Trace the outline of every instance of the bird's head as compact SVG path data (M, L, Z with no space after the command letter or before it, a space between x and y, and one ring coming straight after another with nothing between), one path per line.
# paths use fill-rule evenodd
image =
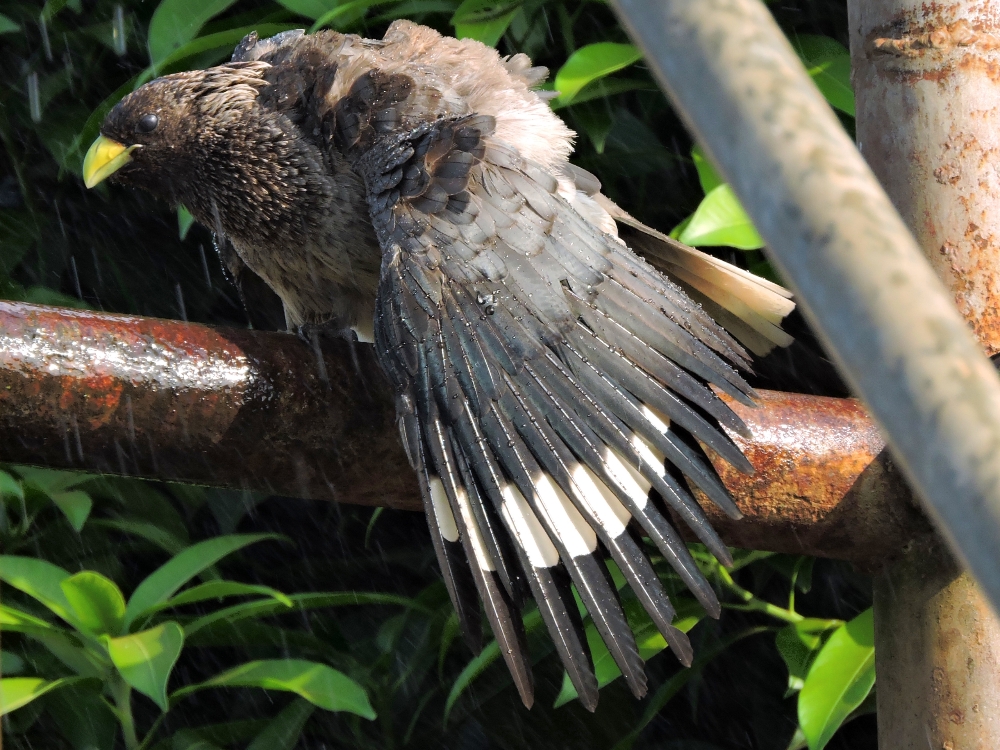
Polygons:
M271 85L264 77L271 65L251 60L166 76L146 84L122 99L106 116L98 136L85 157L82 177L90 188L107 179L143 189L173 205L182 204L203 224L233 239L287 241L298 231L304 217L316 215L313 204L325 197L323 157L303 136L289 117L260 101L263 90Z
M101 126L99 135L85 156L83 174L86 187L92 187L107 179L143 188L171 202L184 201L194 181L204 180L206 168L229 163L227 152L254 123L253 110L259 89L265 85L259 74L266 65L259 63L245 63L165 76L148 83L126 96L109 112Z
M183 174L181 167L192 149L193 124L190 120L191 100L183 95L189 88L183 75L159 79L144 86L127 96L114 107L103 122L99 135L85 156L83 174L86 187L92 188L107 178L152 189L159 193L158 188L171 181L173 173Z

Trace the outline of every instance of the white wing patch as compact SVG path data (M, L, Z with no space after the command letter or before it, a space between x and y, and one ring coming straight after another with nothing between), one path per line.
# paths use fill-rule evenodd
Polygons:
M633 499L637 506L641 509L645 508L648 502L648 494L652 485L634 469L620 457L618 453L608 447L603 450L603 457L609 473L628 496Z
M480 568L485 571L495 571L496 567L491 557L487 552L485 543L482 534L475 517L471 509L467 492L463 487L457 486L456 491L457 501L464 525L470 532L470 541L476 561Z
M447 498L443 484L439 478L431 477L429 484L429 491L442 537L449 542L457 542L459 538L459 531Z
M548 568L557 565L559 561L558 552L539 521L525 499L516 488L509 484L502 488L503 503L501 511L509 527L514 534L518 543L525 552L531 565L536 568Z
M631 515L625 507L603 482L587 467L582 464L577 464L571 471L571 477L581 493L581 501L585 503L588 510L608 532L612 538L616 538L623 532L631 519Z
M545 516L549 526L557 534L571 556L575 558L592 553L597 548L597 538L594 531L565 494L554 485L547 474L539 473L532 478L540 510Z

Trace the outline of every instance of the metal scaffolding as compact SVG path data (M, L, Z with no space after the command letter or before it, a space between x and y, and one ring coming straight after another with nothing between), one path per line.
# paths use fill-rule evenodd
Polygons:
M989 165L1000 149L1000 85L995 74L1000 45L991 8L961 1L943 8L907 0L849 0L859 137L877 180L807 75L763 3L754 0L613 0L674 103L739 195L809 317L887 437L893 455L938 528L996 605L1000 599L1000 381L981 351L1000 352L999 214L1000 186ZM320 355L291 336L0 302L0 454L4 460L198 483L259 489L289 495L418 510L422 504L396 433L391 396L369 349L331 342ZM736 546L847 559L874 573L880 741L885 749L1000 747L1000 624L974 582L947 553L916 506L875 425L857 401L764 392L757 410L733 405L755 437L741 444L758 473L750 478L714 462L747 517L736 523L707 511L726 542Z

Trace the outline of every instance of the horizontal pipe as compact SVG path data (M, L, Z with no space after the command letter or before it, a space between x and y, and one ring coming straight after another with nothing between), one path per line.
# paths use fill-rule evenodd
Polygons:
M884 430L897 461L952 548L980 582L995 607L1000 609L1000 396L1000 379L884 192L810 78L765 4L757 0L612 0L622 20L681 113L739 197L768 246L770 256L797 293L798 300L842 372Z
M191 483L261 490L283 495L416 510L423 506L396 432L392 397L369 347L339 341L325 342L321 361L310 346L287 334L212 327L190 323L0 302L0 460ZM714 463L747 517L737 523L707 508L725 540L735 546L846 559L870 567L899 553L910 539L927 531L926 522L911 503L904 482L887 459L879 432L856 401L763 391L758 409L732 403L750 427L755 440L741 443L757 473L745 477L717 458Z
M350 503L418 509L422 506L396 430L391 395L371 351L359 345L353 353L347 343L325 347L322 358L295 336L0 301L0 460L201 484L242 488Z

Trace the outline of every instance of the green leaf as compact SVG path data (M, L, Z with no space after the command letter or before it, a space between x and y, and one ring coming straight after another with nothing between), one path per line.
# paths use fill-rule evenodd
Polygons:
M114 747L118 724L117 720L109 706L102 697L103 683L96 680L86 680L56 692L45 699L45 711L58 731L64 736L74 750L102 750Z
M522 0L464 0L455 11L450 21L455 31L455 37L461 39L473 39L491 47L495 47L521 8Z
M443 625L440 638L438 661L437 669L439 677L443 675L444 669L444 663L451 646L460 633L460 624L456 613L453 610L448 616Z
M19 656L9 651L0 651L0 675L18 675L23 672L26 666L25 660Z
M823 644L826 635L833 629L843 624L839 621L824 620L813 618L808 618L797 623L790 624L778 631L775 641L777 649L785 663L789 673L788 686L785 697L801 690L810 665Z
M138 617L170 598L176 591L193 578L224 557L251 544L270 539L285 539L279 535L273 534L247 534L222 536L206 540L186 548L142 581L129 599L125 616L125 628L130 627Z
M46 1L40 13L40 18L49 23L64 7L69 7L77 13L81 13L81 8L79 0L51 0Z
M832 106L851 116L855 116L855 100L851 84L851 64L849 51L840 43L829 37L805 34L796 36L793 40L793 44L800 58L822 94Z
M148 48L151 64L158 65L170 55L195 38L205 23L234 4L236 0L160 0L149 23L148 38Z
M61 582L62 591L75 613L81 626L92 634L107 634L116 635L121 632L125 610L125 600L117 585L103 575L93 571L82 571Z
M292 12L298 15L313 19L318 19L328 12L335 9L339 5L338 0L277 0L281 5Z
M0 34L15 33L19 33L21 30L20 26L6 15L0 13Z
M105 658L94 649L81 647L77 638L71 637L68 632L41 619L6 605L0 605L0 631L20 632L40 643L67 666L81 676L102 678L109 667Z
M222 580L217 580L204 583L186 590L155 608L162 609L175 607L190 603L212 599L220 599L233 596L240 596L261 594L272 598L284 606L289 608L293 606L293 601L286 595L281 592L269 587Z
M306 722L315 710L314 706L306 700L300 698L293 701L274 718L246 749L249 750L293 750L298 741Z
M669 237L673 239L678 239L683 234L695 214L691 214L674 227L669 233Z
M401 0L397 6L389 11L373 17L369 19L372 24L390 23L396 19L404 17L413 18L429 14L445 13L452 14L460 3L460 0Z
M692 148L691 155L698 174L700 183L703 191L706 195L725 182L717 172L700 145L696 145Z
M363 688L344 674L323 664L303 660L286 659L255 661L239 666L202 683L185 687L172 694L171 700L177 699L199 690L212 687L253 687L294 692L314 705L330 711L346 711L373 721L376 715Z
M454 682L447 698L444 713L443 723L447 724L450 713L455 703L473 681L480 675L494 662L500 658L500 649L496 640L491 640L465 667ZM542 626L542 618L538 610L534 610L523 616L523 622L526 633L530 633Z
M200 726L196 729L185 729L173 735L171 750L207 750L214 750L218 747L229 747L235 744L243 747L265 728L269 722L265 719L255 719L224 722L217 724ZM166 750L163 745L156 745L157 750ZM199 741L207 743L203 745L194 744Z
M549 101L552 110L558 110L570 105L576 106L596 99L608 118L608 131L612 125L611 118L612 113L608 111L607 98L619 94L631 91L657 91L656 86L647 80L609 77L597 80L585 86L571 101L567 102L558 97Z
M690 668L680 670L667 680L651 695L644 700L645 707L641 719L626 736L614 745L613 750L630 750L639 735L650 722L659 715L664 707L684 686L688 681L699 674L705 666L734 644L748 637L774 631L766 626L754 626L738 632L701 650L697 655Z
M81 531L91 511L93 503L89 495L81 490L76 490L65 492L51 494L52 501L63 513L72 526L77 532Z
M370 548L370 541L371 535L374 529L375 525L385 509L384 507L378 507L373 511L366 528L364 539L364 547L366 550Z
M485 22L498 20L515 11L521 6L523 0L464 0L451 17L450 23L454 25L481 24Z
M172 555L179 553L189 545L164 528L152 523L123 519L95 519L91 521L91 526L114 529L123 533L137 536L159 547Z
M221 750L218 745L212 744L198 735L195 731L189 730L181 730L171 738L170 750Z
M798 699L798 712L799 722L807 738L810 750L822 750L849 714L865 700L875 682L875 661L873 612L871 607L834 632L816 657L808 673Z
M0 605L0 631L20 632L27 633L52 630L61 632L59 628L43 620L8 605Z
M184 635L182 628L177 623L170 621L153 628L118 638L103 637L103 641L112 661L124 680L133 688L152 699L165 713L168 709L166 690L171 671L183 647Z
M630 599L625 602L625 610L634 633L641 658L646 661L667 648L667 643L636 599ZM604 687L622 674L593 623L589 621L585 627L599 689ZM703 608L691 599L681 599L675 602L678 611L673 624L684 633L689 632L705 615ZM564 671L563 685L552 708L557 708L579 697L567 674Z
M69 573L56 565L40 559L17 556L0 556L0 579L40 602L64 620L75 625L76 620L71 607L62 590L61 583L70 577Z
M184 44L145 70L133 79L132 88L136 88L174 66L197 55L214 51L219 51L222 57L227 57L242 38L252 31L257 31L261 38L269 37L281 32L301 27L294 24L258 24L253 26L247 26L211 34L196 38Z
M30 703L37 698L51 691L71 684L80 680L82 678L63 678L51 681L40 678L25 677L0 678L0 716L6 715Z
M179 239L183 242L195 220L192 214L182 205L178 205L177 211Z
M23 501L25 497L23 488L20 482L7 472L0 470L0 499L5 496L11 496Z
M309 609L324 607L352 605L394 605L427 611L412 599L395 595L375 592L341 592L325 593L315 593L292 595L287 597L296 608ZM189 637L198 631L220 621L236 622L243 619L268 616L286 610L284 603L276 598L242 603L201 617L186 625L185 631Z
M690 221L677 238L682 242L695 247L725 245L745 250L758 249L765 244L728 184L720 184L709 192L693 214Z
M55 493L63 492L92 479L92 475L88 475L80 472L63 471L36 467L19 466L16 470L20 474L24 481L50 496Z
M400 0L351 0L335 7L319 16L310 29L310 33L327 26L332 26L336 28L344 28L364 17L371 7L384 4L395 4Z
M557 101L559 105L569 104L584 87L591 83L626 67L640 60L643 55L635 45L606 42L602 42L588 45L575 51L557 73L554 80L554 87L560 94Z

